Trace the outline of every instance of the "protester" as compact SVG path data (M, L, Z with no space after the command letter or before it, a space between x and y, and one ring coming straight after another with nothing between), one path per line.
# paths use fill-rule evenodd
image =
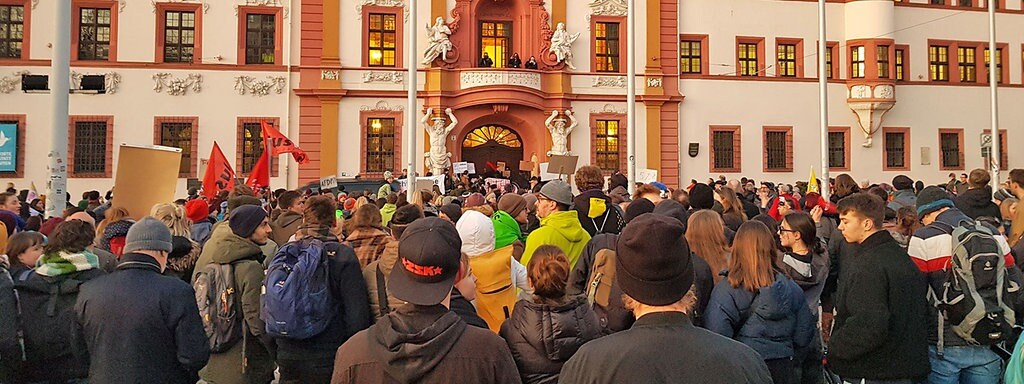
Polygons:
M715 381L725 383L771 383L771 377L762 359L750 348L706 330L695 327L686 316L696 301L691 288L694 276L690 253L683 235L683 226L675 219L658 215L645 214L636 218L625 227L619 238L616 254L616 278L623 292L627 307L633 311L637 319L632 328L586 343L562 368L559 383L675 383Z
M243 338L224 352L211 354L208 365L200 371L200 378L211 384L268 383L273 377L274 365L271 353L272 343L266 332L265 322L260 318L260 297L263 286L264 274L262 263L263 252L259 247L268 242L272 233L266 212L261 207L253 205L241 205L231 209L225 231L215 229L210 239L204 247L195 271L194 279L208 264L231 265L234 277L234 286L237 291L236 304L243 312L240 317L243 334Z
M38 261L44 253L45 237L41 234L37 232L23 232L15 234L9 238L6 246L4 255L8 256L9 264L8 269L11 276L14 281L23 281L29 278Z
M824 243L817 235L818 224L816 224L812 215L802 212L796 212L783 218L778 231L780 242L786 251L778 264L778 269L801 288L812 317L816 319L819 313L820 299L829 270L829 256L824 247ZM794 360L796 376L793 383L819 383L822 378L822 347L819 333L816 333L809 347L795 350ZM821 209L816 207L812 212L820 213Z
M713 283L717 284L724 276L720 273L727 270L731 251L724 233L724 224L720 215L707 209L694 212L688 219L685 236L692 252L709 265L713 275Z
M122 261L115 272L83 284L75 308L77 318L75 333L87 345L89 360L89 381L100 383L122 383L151 382L191 384L198 380L198 372L208 362L210 350L191 287L180 279L160 275L168 264L168 254L172 248L172 234L165 224L152 217L144 217L128 231ZM165 211L163 207L154 211Z
M339 244L331 230L335 223L335 207L333 199L327 196L316 196L305 202L303 210L303 224L298 230L302 235L302 239L316 239L324 242L328 282L331 301L337 305L325 330L309 338L300 340L284 337L275 337L277 348L276 361L280 371L280 384L329 383L331 379L335 352L348 338L372 324L365 283L361 274L359 261L350 247Z
M402 302L394 297L386 288L386 282L398 258L399 239L409 224L424 217L422 210L416 205L409 204L397 209L389 226L393 240L387 244L380 258L361 270L368 289L368 295L371 312L375 319L385 316L393 309L398 307Z
M914 188L914 181L905 175L898 175L893 178L892 185L895 191L892 195L892 200L888 203L888 207L894 211L898 211L900 207L915 207L917 198Z
M171 204L156 204L151 211L150 215L168 227L172 235L172 243L185 244L185 250L172 250L168 256L166 266L162 272L166 275L175 276L186 282L191 282L191 277L202 248L200 244L192 240L190 231L191 226L186 216L185 210L182 206Z
M89 364L84 352L75 341L72 332L75 321L74 306L82 284L106 274L101 268L98 257L86 249L92 243L95 233L91 225L79 220L70 220L57 226L44 249L44 253L37 263L34 272L27 280L15 282L21 313L20 318L24 340L25 361L15 373L15 382L35 383L40 382L65 382L88 377Z
M619 233L625 224L623 212L613 203L611 198L602 191L605 181L602 170L594 166L585 166L576 170L574 178L580 193L572 199L572 209L576 211L580 223L591 237L599 233Z
M87 247L87 250L95 254L98 258L102 269L107 272L113 272L116 268L118 261L117 256L100 248L94 243ZM77 226L74 229L82 231L82 236L85 236L85 232L89 231L95 234L95 219L86 212L82 211L70 215L65 219L68 221L81 221L87 223L89 227Z
M1012 223L1010 235L1007 240L1014 250L1020 249L1023 251L1018 253L1019 256L1024 254L1024 209L1020 209L1020 204L1019 202ZM1009 174L1009 181L1008 185L1011 192L1016 196L1018 200L1024 200L1024 169L1014 169Z
M278 205L281 213L271 222L272 234L271 238L279 245L286 244L297 231L302 223L304 205L307 201L296 191L285 191L278 199Z
M534 251L541 245L556 245L565 252L570 261L570 266L574 266L586 244L590 241L591 237L583 228L580 223L576 212L569 210L572 203L573 198L570 186L562 180L552 180L543 186L538 196L537 209L537 214L541 221L541 227L533 231L527 239L526 246L521 262L527 265Z
M467 211L455 225L462 243L461 252L468 256L470 265L476 278L476 305L478 314L487 322L490 329L497 333L503 321L511 315L516 301L516 288L522 289L527 297L532 291L529 285L526 268L512 257L514 248L511 244L497 250L494 223L481 213L474 211Z
M585 343L601 336L602 331L597 316L584 296L570 296L566 294L569 272L568 260L559 248L552 246L540 246L528 266L529 283L534 289L533 300L521 300L517 302L511 317L502 324L500 334L507 342L524 383L528 384L552 382L556 381L563 364Z
M775 241L771 233L765 225L755 220L743 224L737 234L729 263L728 277L717 284L712 293L706 316L706 325L708 329L746 344L759 353L764 360L775 383L792 383L794 369L794 356L797 351L809 347L816 329L810 310L799 286L783 274L776 271L774 265L776 254Z
M740 225L748 219L743 205L733 189L724 187L716 191L716 199L719 200L723 208L723 211L721 216L725 226L729 228L733 231L737 231Z
M106 217L96 226L96 230L99 237L98 248L119 257L123 254L123 249L127 233L134 221L127 210L122 207L114 207L106 211Z
M917 230L910 241L908 252L912 260L924 275L931 291L943 298L946 284L955 284L948 278L957 241L952 235L954 229L966 223L973 223L972 219L955 206L947 191L939 187L926 187L917 198L917 211L926 226ZM929 293L928 319L926 324L928 332L928 350L931 364L930 383L954 383L961 382L998 384L1002 381L1002 359L988 346L968 341L953 331L954 322L936 307L942 304L931 299L935 297ZM1004 237L990 229L999 247L999 257L1005 257L1005 267L1019 275ZM972 171L968 184L972 187L958 198L970 196L979 177ZM965 284L962 288L968 294L976 293ZM1002 284L1019 284L1019 280L1011 283L1008 276ZM979 279L984 272L975 270Z
M992 200L992 190L989 184L991 180L989 172L984 169L978 169L971 170L968 181L968 189L956 197L954 201L956 207L967 216L972 219L977 219L981 217L1001 218L999 208Z
M185 205L186 216L192 223L190 227L190 239L203 246L209 238L212 232L213 226L210 217L209 205L203 200L196 199L188 201Z
M382 226L386 228L389 224L392 219L394 214L397 209L398 198L397 194L390 194L384 198L385 204L380 208L380 212L382 219Z
M858 244L857 251L849 257L842 260L844 270L838 282L835 323L830 337L828 361L832 371L848 382L859 382L863 380L874 382L911 383L925 378L929 372L926 320L926 286L925 279L911 261L908 255L882 227L885 203L876 196L861 193L849 196L839 202L838 209L841 218L840 229L848 243Z
M349 233L346 239L348 243L355 251L361 266L364 267L380 258L383 253L385 248L393 239L385 232L381 226L382 219L380 213L376 206L367 204L358 208L349 222Z
M357 333L337 350L332 384L397 382L438 383L464 382L469 383L520 383L519 375L508 347L500 337L486 330L468 326L460 317L446 307L459 269L461 242L454 226L439 218L424 218L411 224L405 229L399 244L399 260L387 281L388 291L407 303L397 308L368 329Z

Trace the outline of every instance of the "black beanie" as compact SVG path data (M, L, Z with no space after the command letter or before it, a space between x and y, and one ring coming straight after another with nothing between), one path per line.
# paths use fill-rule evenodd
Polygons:
M654 211L655 207L653 203L649 200L645 198L641 198L630 203L629 203L625 211L625 219L627 223L631 221L635 218L645 213L650 213Z
M243 205L231 211L229 218L229 225L233 233L238 236L244 238L248 238L252 235L262 222L267 216L267 212L260 207L252 205Z
M897 175L892 181L893 186L896 190L900 190L913 189L914 187L914 181L908 177L904 175Z
M259 199L252 196L244 195L228 198L227 205L227 210L232 211L237 208L241 206L248 205L261 206L262 203Z
M618 239L616 246L616 279L623 292L638 302L653 306L666 306L679 301L690 289L694 280L694 269L689 248L684 236L684 229L680 222L673 218L655 214L645 214L639 216L624 228Z
M458 205L449 203L451 204L447 204L440 206L439 210L447 216L454 222L458 222L461 217L462 213L461 209Z
M922 192L917 196L916 207L919 219L930 213L945 207L953 208L954 204L946 190L937 186L929 186L922 190Z
M690 205L693 210L711 209L714 205L714 190L706 184L698 183L693 187L689 193Z
M679 221L684 227L684 233L689 218L689 214L682 204L674 200L664 200L658 204L653 211L653 213L673 218Z

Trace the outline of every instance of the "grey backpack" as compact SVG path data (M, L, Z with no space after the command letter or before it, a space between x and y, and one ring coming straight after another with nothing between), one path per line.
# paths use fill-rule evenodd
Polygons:
M209 340L210 350L215 353L227 351L243 337L243 332L239 302L239 293L234 284L234 264L219 264L211 263L202 268L197 274L193 282L196 301L206 334Z
M975 345L991 345L1004 340L1011 335L1011 329L1016 320L1012 305L1021 287L1007 277L1005 257L993 231L982 224L972 221L964 221L952 230L953 250L946 281L938 301L938 307L946 316L940 315L940 328L944 321L949 321L954 332L968 342Z

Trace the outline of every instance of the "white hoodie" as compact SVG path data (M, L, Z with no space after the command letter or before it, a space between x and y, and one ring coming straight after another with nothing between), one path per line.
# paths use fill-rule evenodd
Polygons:
M494 250L496 241L495 232L492 221L480 212L471 210L464 213L456 224L456 228L462 241L461 251L471 258L479 256ZM533 290L529 286L526 267L513 258L510 258L511 264L511 280L516 287L522 289L521 299L524 293L526 298L532 297Z

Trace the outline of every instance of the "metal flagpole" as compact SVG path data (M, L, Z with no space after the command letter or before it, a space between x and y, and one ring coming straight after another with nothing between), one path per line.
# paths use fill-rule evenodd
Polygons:
M267 162L267 184L265 187L265 197L267 202L267 206L270 208L267 212L272 211L271 202L271 198L270 185L272 174L272 148L270 144L270 136L267 132L263 132L264 144L264 151L266 156ZM273 126L268 123L267 125ZM263 125L261 124L261 130Z
M628 33L627 54L627 166L628 189L631 196L635 191L636 177L636 113L635 109L636 97L635 81L636 79L635 31L636 27L635 0L629 0L627 14Z
M826 0L819 0L818 5L819 10L818 25L819 32L818 63L819 98L821 161L821 171L819 187L822 198L827 202L830 194L829 175L828 140L828 103L827 84L828 86L826 53L828 48L826 37Z
M54 41L52 67L52 75L49 80L51 93L53 97L51 129L51 136L52 144L49 154L49 167L50 179L48 183L48 192L46 207L47 215L51 217L61 217L66 204L67 159L70 79L71 0L58 0L55 26L56 35Z
M989 26L989 61L988 59L991 108L991 121L992 145L990 153L990 165L992 192L995 193L999 191L1000 187L1000 177L1001 161L1000 152L1004 148L1000 148L1001 142L999 133L998 112L998 95L997 62L998 48L996 44L995 10L996 6L995 0L988 0Z
M406 187L407 199L408 203L414 203L414 192L417 168L416 164L417 128L416 120L417 108L417 56L411 52L417 52L417 30L415 26L410 26L407 30L408 45L411 49L407 56L407 81L408 87L405 128L403 138L406 145L405 151L407 159L407 172ZM417 0L411 0L408 6L414 25L417 19Z

